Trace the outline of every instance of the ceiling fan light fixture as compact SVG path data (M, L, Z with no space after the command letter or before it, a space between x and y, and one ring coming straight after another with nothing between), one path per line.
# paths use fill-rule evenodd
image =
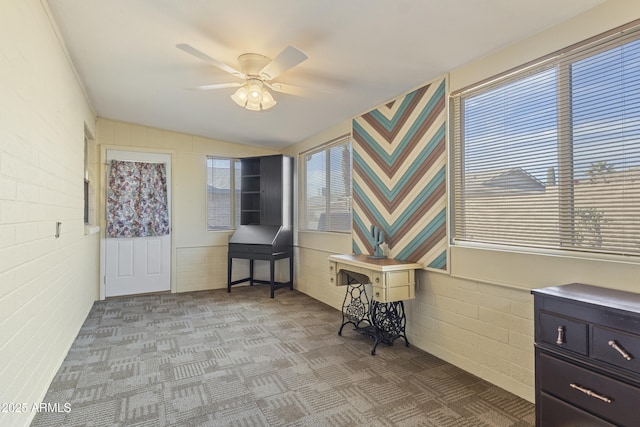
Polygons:
M261 105L259 102L255 102L250 100L249 99L244 107L244 108L251 111L260 111L262 110Z
M240 106L248 110L255 111L268 110L277 104L270 92L264 86L262 81L253 79L249 81L241 86L236 91L231 97L234 102Z
M252 81L248 82L249 99L253 102L258 102L258 103L262 101L263 93L263 85L259 82Z
M269 90L295 95L303 95L301 89L291 85L286 85L271 82L278 76L296 66L308 58L306 54L296 47L288 46L273 59L256 53L246 53L238 56L239 70L224 63L204 53L185 43L179 43L176 47L189 54L235 76L245 80L243 84L237 82L207 85L197 87L198 90L204 90L239 87L231 97L236 104L248 110L257 111L267 110L275 106L276 102Z
M262 99L262 109L265 110L269 109L275 106L276 102L271 93L265 88L263 88Z
M248 99L249 93L249 91L246 84L238 88L235 93L231 95L232 100L237 104L243 108L246 104Z

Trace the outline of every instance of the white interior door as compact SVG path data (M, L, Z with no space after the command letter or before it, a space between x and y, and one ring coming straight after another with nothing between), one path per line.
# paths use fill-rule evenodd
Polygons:
M125 238L105 238L105 296L107 297L166 291L170 290L171 264L171 234L161 236ZM107 164L114 160L156 163L162 163L166 164L167 180L167 195L169 210L169 219L171 224L171 156L168 154L107 150Z

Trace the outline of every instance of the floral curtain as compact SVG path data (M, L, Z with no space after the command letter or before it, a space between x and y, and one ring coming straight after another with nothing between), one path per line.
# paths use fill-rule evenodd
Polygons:
M107 237L121 238L159 236L166 235L170 232L167 196L166 168L165 164L112 160L108 182L107 197Z

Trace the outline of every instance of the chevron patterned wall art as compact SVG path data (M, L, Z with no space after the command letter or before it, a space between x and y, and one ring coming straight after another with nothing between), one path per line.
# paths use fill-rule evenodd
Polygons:
M447 270L447 260L446 207L447 203L446 160L446 110L445 105L446 79L440 79L353 120L353 249L355 253L372 254L374 249L370 236L370 225L377 225L385 234L385 240L389 247L389 257L423 264L428 268Z

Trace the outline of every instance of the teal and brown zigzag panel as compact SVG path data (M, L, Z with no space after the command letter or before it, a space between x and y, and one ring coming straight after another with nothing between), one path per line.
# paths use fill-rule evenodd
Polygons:
M353 249L355 253L372 254L374 245L370 237L370 225L377 225L384 233L386 242L389 246L389 257L398 259L422 263L425 267L447 270L446 199L446 112L445 103L446 81L442 79L434 82L353 120Z

